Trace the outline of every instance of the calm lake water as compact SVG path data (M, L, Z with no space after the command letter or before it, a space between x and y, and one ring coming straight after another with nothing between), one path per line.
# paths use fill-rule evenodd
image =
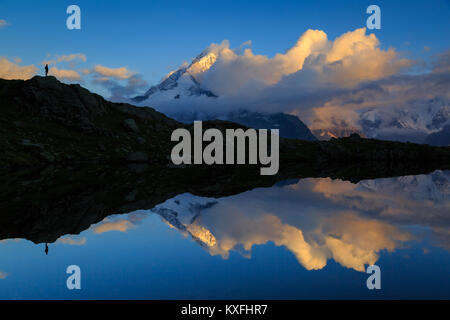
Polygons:
M178 195L150 210L142 210L110 216L77 235L65 235L49 245L47 256L44 245L21 239L8 239L0 241L0 299L305 299L347 298L378 299L405 298L450 298L450 171L436 171L430 174L360 181L357 185L347 181L318 178L283 181L270 188L257 188L237 195L215 199L195 196L188 193ZM373 263L381 267L381 290L367 290L365 269ZM81 269L81 290L68 290L66 286L66 267L77 264Z

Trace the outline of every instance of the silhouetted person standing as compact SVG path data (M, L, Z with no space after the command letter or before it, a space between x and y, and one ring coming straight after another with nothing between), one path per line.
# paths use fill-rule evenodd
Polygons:
M48 64L46 64L45 67L45 76L49 75L48 74L49 69L48 68Z
M48 245L49 244L45 243L45 254L48 255Z

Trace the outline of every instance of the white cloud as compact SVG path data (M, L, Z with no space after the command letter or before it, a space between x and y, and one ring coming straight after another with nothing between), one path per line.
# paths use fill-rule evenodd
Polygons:
M130 221L126 220L120 220L118 221L114 221L108 222L110 221L105 221L100 224L94 228L94 232L98 234L99 234L112 231L116 231L125 232L130 228L133 226Z
M278 53L272 58L262 55L255 55L250 48L245 49L241 55L238 50L231 49L228 41L223 41L220 45L213 44L206 50L217 56L217 61L211 69L197 75L198 79L209 89L219 95L231 95L258 86L273 86L280 82L284 77L296 74L295 78L298 88L309 87L311 82L338 87L349 87L365 81L378 79L392 75L411 64L409 60L399 58L397 52L393 49L384 50L380 49L378 40L374 34L366 35L366 28L361 28L344 34L332 41L328 40L326 33L320 30L307 30L298 40L295 45L284 53Z
M48 64L52 64L56 65L57 63L64 62L72 62L78 60L85 62L87 61L86 55L82 53L73 53L75 54L58 55L54 55L54 58L49 60L45 60L40 63L43 65Z
M86 243L86 239L87 238L83 237L80 239L75 239L71 237L67 236L65 237L59 238L57 241L60 243L70 245L74 245L78 246L85 245Z

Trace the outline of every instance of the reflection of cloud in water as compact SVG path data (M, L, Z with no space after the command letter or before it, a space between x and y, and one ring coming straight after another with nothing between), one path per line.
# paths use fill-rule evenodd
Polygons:
M378 258L378 251L385 249L392 251L402 242L411 239L408 233L400 231L395 227L379 221L363 218L352 212L335 212L335 216L324 215L319 213L314 217L315 227L301 229L303 215L299 215L295 225L282 223L283 215L279 213L269 212L255 208L252 212L239 210L239 208L223 204L194 223L204 223L210 227L217 241L216 245L208 248L211 254L219 254L226 258L230 250L241 247L249 252L253 246L272 242L279 246L284 246L293 253L301 265L310 270L323 268L330 257L343 266L364 272L364 264L374 264Z
M104 220L97 224L92 227L93 231L98 234L113 231L126 232L135 226L140 224L141 220L147 216L140 212L132 212L134 213L127 214L125 219L122 215L118 215L106 217Z
M108 221L108 218L106 218L94 228L94 232L99 234L111 231L115 231L126 232L132 225L130 221L126 220L112 221Z
M284 246L293 253L301 265L309 270L323 268L331 258L343 266L364 272L364 265L373 264L378 260L380 252L384 250L393 251L409 240L416 239L407 228L418 225L429 226L441 242L440 246L447 246L449 237L449 177L448 173L438 171L429 175L413 176L365 181L355 184L338 180L324 179L305 179L294 185L253 190L242 194L220 199L213 205L208 205L215 199L201 198L186 194L178 196L156 207L153 211L159 214L173 226L184 233L187 232L213 255L228 257L230 250L243 251L243 255L249 255L253 246L272 242L279 246Z
M84 237L77 239L73 237L67 236L66 236L58 239L57 242L60 243L70 245L78 245L78 246L87 244L86 243L86 238Z
M9 238L11 239L6 239L0 240L0 244L10 242L19 242L24 239L18 238Z
M423 227L428 227L439 242L439 246L450 249L450 172L436 171L428 175L411 176L363 181L357 184L340 181L333 181L329 179L320 179L314 187L314 191L322 194L329 200L337 205L341 205L356 210L361 213L392 224L411 225L419 225Z

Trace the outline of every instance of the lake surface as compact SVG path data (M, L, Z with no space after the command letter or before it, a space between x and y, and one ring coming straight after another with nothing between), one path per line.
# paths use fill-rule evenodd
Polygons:
M355 183L327 178L312 178L282 181L271 187L254 189L231 196L216 198L195 196L189 193L179 194L149 210L138 210L124 214L110 215L77 235L64 235L48 245L48 254L45 253L45 244L22 239L5 239L0 242L0 299L330 299L450 298L450 171L436 171L431 174L359 181ZM365 273L367 265L377 264L381 270L381 290L367 290L366 281L370 275ZM81 270L81 290L68 290L66 268L70 265L78 265Z

